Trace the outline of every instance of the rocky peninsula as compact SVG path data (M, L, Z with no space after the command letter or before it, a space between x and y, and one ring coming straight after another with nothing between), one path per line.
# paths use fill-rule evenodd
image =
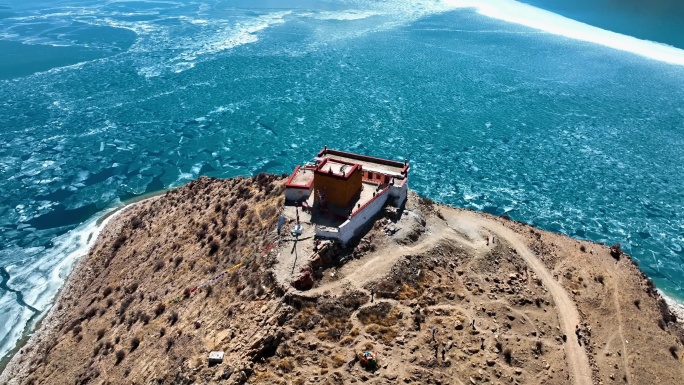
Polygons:
M223 180L204 177L159 196L126 207L108 224L88 254L80 260L39 329L12 359L0 377L0 384L362 384L684 384L684 333L681 324L651 282L629 256L606 246L544 231L512 220L441 205L410 192L402 208L385 207L359 237L343 247L334 243L316 244L314 239L290 231L297 220L283 210L286 177L263 174L254 177ZM312 284L303 291L292 286L298 273L306 269L311 272ZM361 351L373 351L378 366L364 369L355 358ZM208 356L211 351L223 351L222 361L209 364Z

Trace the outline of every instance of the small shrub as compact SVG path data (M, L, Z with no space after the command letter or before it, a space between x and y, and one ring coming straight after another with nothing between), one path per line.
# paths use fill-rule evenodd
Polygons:
M98 341L102 339L105 333L105 329L99 329L96 334L97 335L97 339Z
M596 281L600 283L602 286L604 283L604 276L601 274L600 274L596 277Z
M512 360L512 350L509 348L505 348L507 349L504 349L503 353L505 361L508 364L510 364Z
M580 248L580 249L582 252L586 252L586 247L585 245L581 245Z
M203 240L205 238L206 234L206 230L202 229L200 231L199 229L196 233L197 240Z
M130 346L130 351L132 352L137 349L140 344L140 340L138 337L134 337L131 341Z
M237 227L234 227L228 232L229 242L231 242L237 239L238 235L238 231Z
M636 309L640 309L640 303L641 303L640 299L635 299L633 302L635 306L636 307L638 308Z
M209 245L209 254L211 255L215 254L218 250L219 249L219 245L218 242L215 241L211 241Z
M125 234L121 234L114 242L112 246L112 251L115 252L124 244L127 239L127 237Z
M128 308L133 301L134 299L133 297L129 295L123 301L120 305L120 306L117 312L120 316L124 316Z
M212 286L208 285L205 289L205 297L209 297L212 294L213 290Z
M138 288L138 286L139 286L137 282L133 282L128 286L126 287L125 291L127 294L131 294L135 292Z
M86 319L89 319L93 317L97 314L97 309L95 308L90 308L84 313L83 317Z
M159 332L159 337L163 337L165 335L166 331L166 329L162 327Z
M262 211L258 214L263 219L267 219L271 218L276 214L277 210L275 206L270 205L261 210Z
M419 202L423 205L428 207L431 208L434 206L434 202L432 199L425 197L420 197L419 200Z
M112 293L113 289L109 286L107 286L103 291L103 297L107 297L108 296Z
M108 298L106 304L108 308L112 306L113 304L113 300L110 298Z
M502 345L500 341L496 341L495 346L497 348L498 352L502 352L503 348L502 350Z
M79 334L82 331L82 327L79 325L75 325L72 330L74 335L75 336Z
M160 260L156 262L154 266L154 272L157 272L163 268L165 264L164 263L162 260Z
M116 362L115 360L115 365L118 365L125 357L125 353L123 350L119 349L115 354Z
M178 314L175 312L174 312L170 314L168 318L168 321L170 325L174 325L178 320Z
M242 203L244 204L241 204L237 211L237 217L239 218L243 218L246 213L248 209L248 205L246 203Z
M201 322L199 321L195 321L194 324L195 329L199 329L201 326Z
M620 244L619 243L610 247L610 252L611 256L617 260L619 260L623 253L622 249Z
M136 229L140 227L142 224L142 220L138 217L136 217L132 219L130 223L132 229Z
M174 341L173 339L169 337L169 338L166 339L166 352L171 351L169 350L173 347Z
M541 355L543 352L543 345L542 341L538 340L535 343L535 350L537 354Z
M96 357L99 353L103 346L101 342L97 344L93 350L93 357Z
M673 345L669 347L669 351L671 354L675 359L679 359L678 350L678 346L674 345Z
M157 317L164 313L166 307L164 303L159 303L155 309L155 316Z
M174 260L174 263L176 268L182 263L183 259L181 256L177 256Z
M658 325L662 330L666 330L667 329L667 325L664 320L660 319L658 321Z
M94 380L101 375L99 370L91 366L91 367L77 375L74 382L79 385L82 384L87 384L95 382Z
M72 321L71 321L69 325L67 326L66 330L68 331L72 331L76 326L80 325L81 321L80 319L76 319Z

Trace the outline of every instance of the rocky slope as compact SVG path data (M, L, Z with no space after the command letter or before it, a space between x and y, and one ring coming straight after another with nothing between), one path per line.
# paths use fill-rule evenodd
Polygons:
M345 249L329 246L324 264L315 263L313 289L301 292L282 282L294 250L307 251L313 240L276 235L277 216L283 203L283 178L263 174L256 177L221 180L203 178L158 197L130 206L109 224L89 254L75 270L41 328L2 373L0 384L121 384L260 383L481 384L671 384L684 383L682 328L652 286L626 254L614 258L607 247L541 231L514 221L433 204L412 194L405 210L387 209L357 244ZM372 349L378 356L378 370L366 370L352 360L356 352ZM225 350L224 362L210 366L206 358L211 350ZM573 333L576 324L581 325L580 339Z

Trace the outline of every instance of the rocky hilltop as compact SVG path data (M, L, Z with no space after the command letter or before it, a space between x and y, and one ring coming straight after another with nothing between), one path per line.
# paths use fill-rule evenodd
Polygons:
M202 178L165 194L127 207L110 222L87 256L78 264L39 330L13 358L0 378L1 384L209 384L213 383L314 384L684 384L683 346L684 334L676 317L630 257L601 245L542 231L511 220L440 205L411 193L404 209L385 208L364 235L345 248L326 242L314 245L314 239L293 236L288 230L276 232L284 201L284 177L261 174L255 177L226 180ZM309 290L296 290L291 283L304 268L312 272ZM377 367L363 367L355 357L366 350L377 355ZM223 362L208 364L210 351L224 351Z

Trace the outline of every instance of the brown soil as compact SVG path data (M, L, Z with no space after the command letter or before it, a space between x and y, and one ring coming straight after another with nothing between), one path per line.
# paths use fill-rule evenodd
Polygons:
M333 250L323 266L314 268L314 288L303 292L290 287L293 267L309 264L313 240L274 234L278 208L282 205L283 179L262 175L250 179L214 180L203 178L162 196L132 206L108 225L90 254L75 270L43 326L8 366L0 379L1 384L235 383L292 384L399 384L684 384L682 328L653 287L626 255L613 259L607 247L546 232L502 218L437 205L412 193L404 211L386 210L369 232L351 248ZM244 265L176 303L158 306L243 261ZM371 349L378 355L378 370L366 370L353 360L355 353ZM222 364L208 366L206 355L214 349L227 353ZM581 346L575 333L575 325L581 325ZM257 253L275 240L277 247Z

